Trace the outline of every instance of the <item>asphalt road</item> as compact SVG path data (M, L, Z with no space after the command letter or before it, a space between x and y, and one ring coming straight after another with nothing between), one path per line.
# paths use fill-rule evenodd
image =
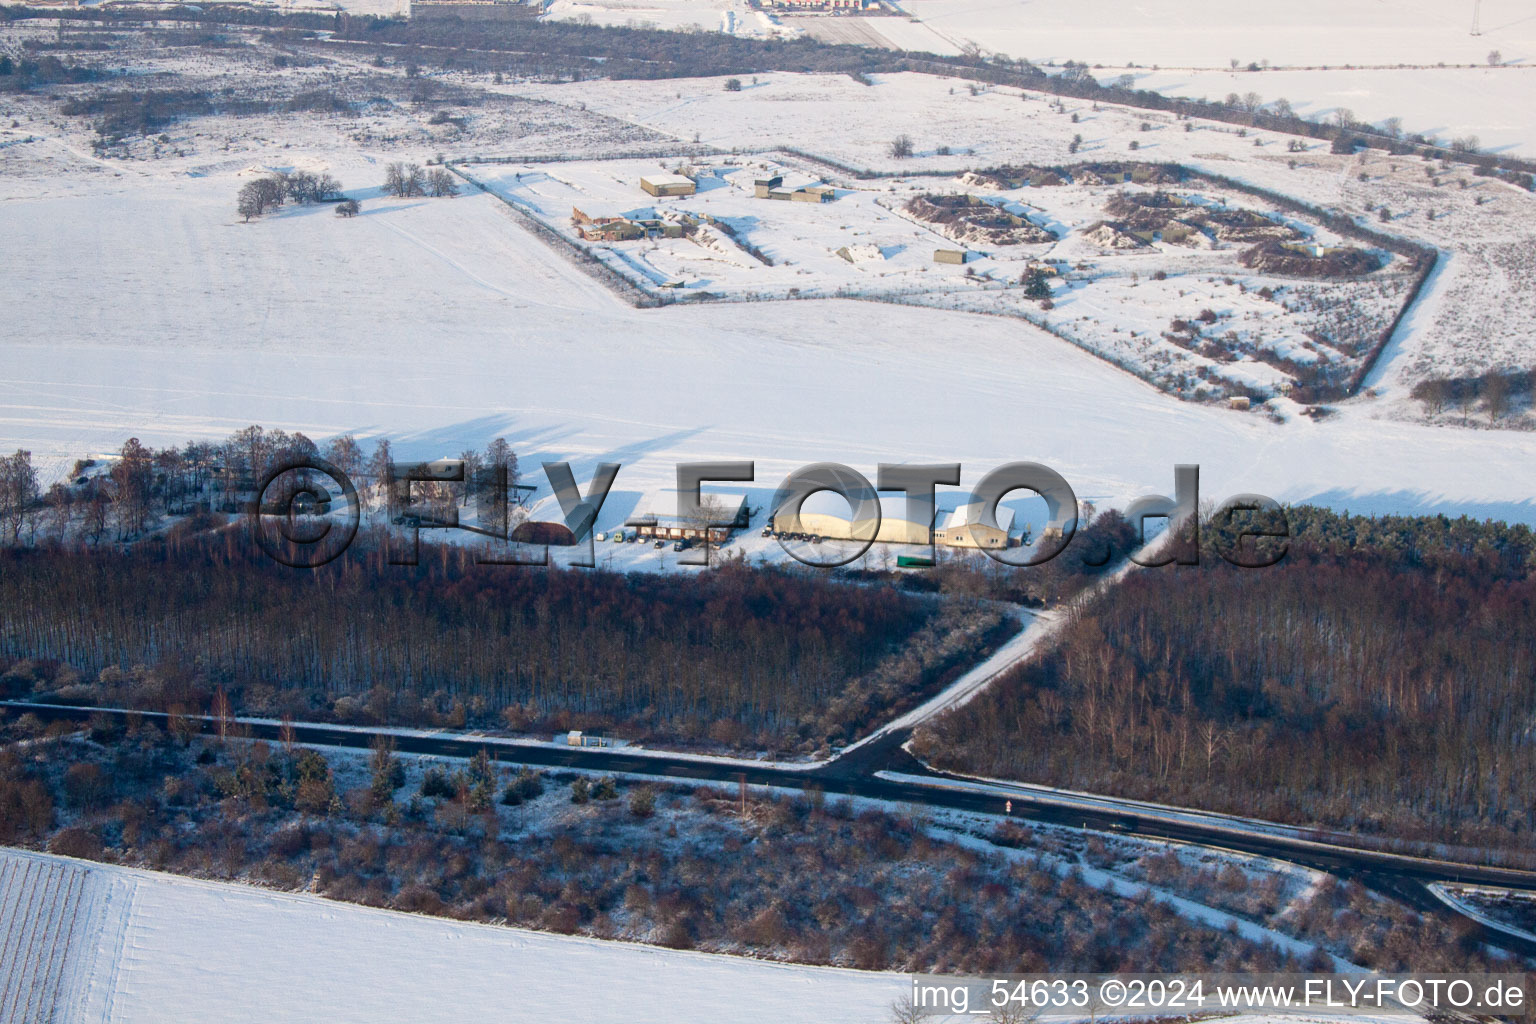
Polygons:
M1004 816L1003 797L944 786L968 781L929 770L902 749L909 732L895 731L819 768L803 770L735 764L676 755L627 753L623 750L501 743L458 735L414 734L296 723L291 727L297 743L368 749L377 735L387 735L402 753L467 759L485 747L501 762L692 780L821 792ZM1012 819L1172 840L1281 859L1353 879L1424 910L1448 910L1424 886L1431 881L1456 881L1536 890L1536 872L1431 859L1290 837L1244 828L1240 821L1206 824L1152 814L1141 808L1112 811L1097 807L1071 808L1033 800L1026 794L1012 795ZM47 721L84 721L93 714L164 719L160 714L0 701L13 709L24 709ZM1536 958L1536 945L1475 923L1484 941ZM281 741L281 724L241 719L235 721L243 735L275 742ZM879 770L932 778L933 784L877 778ZM216 719L195 719L205 734L217 731Z

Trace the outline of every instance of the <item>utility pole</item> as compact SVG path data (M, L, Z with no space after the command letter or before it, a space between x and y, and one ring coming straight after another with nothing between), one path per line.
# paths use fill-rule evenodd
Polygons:
M1475 37L1482 34L1480 26L1480 16L1481 0L1474 0L1474 9L1472 25L1470 34Z

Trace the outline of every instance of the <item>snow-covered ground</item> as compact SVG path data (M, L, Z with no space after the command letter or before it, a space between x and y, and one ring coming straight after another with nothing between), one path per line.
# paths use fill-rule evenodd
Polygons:
M1260 238L1210 225L1174 243L1174 232L1148 231L1144 241L1127 230L1101 227L1119 202L1160 201L1159 190L1181 205L1170 210L1194 223L1207 214L1255 216L1256 231L1283 232L1305 245L1346 246L1352 241L1237 192L1205 183L1123 185L1086 172L1068 183L1033 188L1009 179L935 175L845 182L831 202L770 201L754 195L754 181L782 179L787 190L821 182L825 169L790 155L774 152L689 160L616 160L472 166L460 172L543 221L643 291L669 300L858 297L925 304L1041 321L1042 311L1024 295L1023 277L1044 260L1053 266L1057 333L1190 397L1217 399L1236 387L1275 396L1296 379L1275 361L1347 374L1405 301L1412 275L1405 261L1384 253L1385 267L1360 282L1300 281L1248 269L1238 257ZM585 217L619 216L660 223L678 236L583 243L576 211ZM943 213L928 203L963 195L983 217L1013 216L1026 222L997 234L942 222ZM671 166L684 171L697 183L697 195L653 200L638 187L643 176ZM1204 308L1212 311L1209 332L1193 340L1170 340L1164 333L1175 318L1191 323ZM964 266L935 263L935 252L966 253Z
M5 988L0 1020L61 1020L73 1024L172 1024L176 1022L343 1022L495 1020L515 1024L578 1020L689 1024L726 1020L772 1024L792 1020L855 1024L885 1019L887 1005L910 987L904 975L790 965L449 921L341 904L327 900L0 849L0 936L36 941L33 960L7 947L0 978L25 980L28 987ZM35 960L54 966L49 985L30 986L30 977L3 973ZM8 1014L10 1001L30 996L33 1012ZM37 922L62 925L43 933Z
M820 460L846 461L872 477L878 461L962 461L968 483L1001 462L1032 458L1055 466L1083 497L1110 504L1169 490L1175 462L1197 462L1208 498L1248 491L1366 511L1451 511L1536 521L1526 475L1536 436L1510 432L1467 433L1375 418L1368 402L1324 421L1277 424L1254 416L1182 404L1027 324L993 317L838 300L634 310L514 223L488 195L429 201L364 200L364 215L346 222L319 208L295 209L243 226L231 214L234 178L162 179L137 175L89 190L44 188L0 211L10 243L3 288L9 323L0 396L0 435L57 474L81 455L115 449L128 435L158 445L222 436L253 422L323 437L342 432L395 437L404 457L453 455L504 434L529 466L554 458L572 460L583 485L596 460L624 463L610 502L617 522L641 494L671 484L678 460L758 459L758 482L738 488L762 506L788 469ZM344 184L357 182L356 167L338 166Z
M730 34L748 36L768 36L780 34L773 20L767 13L753 10L745 0L550 0L543 6L543 16L557 20L581 21L595 24L654 28L678 31L718 30Z
M1536 109L1522 97L1536 88L1536 64L1523 63L1499 67L1274 69L1259 72L1187 69L1095 69L1095 77L1106 85L1129 73L1138 89L1147 89L1173 96L1219 101L1232 94L1257 93L1267 106L1284 97L1301 118L1331 122L1343 111L1362 123L1382 126L1391 118L1399 119L1403 131L1447 144L1455 139L1475 135L1484 151L1528 156L1536 150Z
M1285 4L1233 3L1222 0L1083 0L1069 4L1040 0L899 0L899 6L960 46L970 41L987 50L1038 61L1073 60L1092 64L1211 68L1227 67L1231 61L1310 66L1354 64L1483 64L1490 49L1500 49L1507 60L1529 60L1536 56L1536 19L1525 0L1482 0L1481 35L1471 36L1474 0L1296 0Z
M1067 4L1035 0L897 0L904 17L787 17L772 27L764 14L736 15L730 23L738 34L804 33L826 40L956 56L969 46L1053 66L1071 60L1092 65L1100 82L1131 72L1138 87L1180 96L1217 98L1256 90L1269 102L1285 96L1301 116L1327 119L1342 107L1369 124L1400 117L1407 131L1447 140L1474 134L1492 151L1536 152L1536 116L1524 97L1536 87L1536 17L1522 0L1483 0L1479 35L1472 35L1473 0L1312 0L1269 6L1213 0L1096 0ZM720 27L722 13L742 6L742 0L554 0L547 16L571 19L584 14L603 24L649 23L661 27ZM1489 68L1489 55L1498 52L1503 65Z
M1475 374L1492 367L1524 367L1536 360L1536 337L1529 328L1536 311L1536 199L1503 182L1474 177L1468 171L1370 152L1351 157L1331 155L1325 145L1309 140L1301 153L1288 150L1291 137L1268 132L1239 133L1230 125L1192 120L1186 132L1147 111L1067 101L1058 112L1040 95L1007 88L984 89L973 95L964 81L914 74L874 76L874 86L861 85L844 76L766 75L739 93L724 92L718 79L675 80L662 83L585 83L531 88L536 95L574 103L681 138L698 137L721 148L761 149L765 141L793 146L861 168L925 174L1014 163L1058 164L1080 160L1173 160L1355 215L1389 232L1437 247L1443 262L1409 334L1393 345L1369 383L1401 402L1411 381L1430 373ZM911 136L916 152L908 159L889 156L890 141L902 133ZM1074 134L1084 138L1078 155L1067 152ZM1483 102L1481 106L1508 109L1517 103L1512 94L1507 103Z

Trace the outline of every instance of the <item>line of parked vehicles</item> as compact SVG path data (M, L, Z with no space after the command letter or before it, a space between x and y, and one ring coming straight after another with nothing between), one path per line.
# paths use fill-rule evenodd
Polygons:
M611 532L597 532L594 536L594 540L599 543L609 542L614 543L644 543L647 539L641 536L638 530L629 530L617 529ZM679 552L690 549L693 545L693 540L684 538L672 542L671 546L673 551ZM663 549L668 545L665 538L655 538L652 545L655 549Z
M779 537L785 540L796 541L802 541L817 544L821 543L823 539L820 535L786 531L777 533L770 524L761 530L761 536L765 538Z

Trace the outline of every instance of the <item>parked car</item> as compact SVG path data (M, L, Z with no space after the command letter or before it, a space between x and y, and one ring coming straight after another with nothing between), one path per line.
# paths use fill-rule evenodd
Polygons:
M692 542L687 539L683 539L676 541L672 546L673 551L683 551L692 547Z
M597 532L594 538L596 542L603 542L607 541L607 534L604 532Z
M662 549L665 547L665 543L664 539L657 538L654 542L654 547L657 549Z
M615 530L612 536L612 541L615 543L623 543L626 539L625 531L621 530Z

